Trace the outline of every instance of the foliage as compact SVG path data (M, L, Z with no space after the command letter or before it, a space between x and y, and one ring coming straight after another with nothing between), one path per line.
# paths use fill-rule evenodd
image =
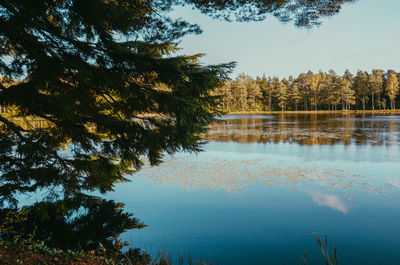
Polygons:
M339 76L332 70L328 73L323 72L315 73L310 71L301 74L295 78L291 76L288 79L284 78L280 80L276 77L257 77L254 79L247 75L243 74L239 75L236 79L230 82L226 82L222 87L215 90L215 94L220 96L220 108L225 111L257 111L264 110L268 111L279 110L285 111L286 110L348 110L352 109L361 110L375 110L376 106L386 109L386 95L390 101L392 110L396 108L396 100L399 96L399 74L390 69L386 74L383 70L379 70L374 69L371 74L366 72L360 71L354 76L347 70L343 76ZM261 92L250 105L249 101L249 95L254 89L256 82Z
M68 251L57 249L49 248L42 242L29 241L25 240L17 243L12 243L0 241L0 263L6 265L24 264L25 265L50 264L59 264L84 265L88 264L95 265L117 264L114 259L107 258L101 253L87 253L83 251L76 252L68 250Z

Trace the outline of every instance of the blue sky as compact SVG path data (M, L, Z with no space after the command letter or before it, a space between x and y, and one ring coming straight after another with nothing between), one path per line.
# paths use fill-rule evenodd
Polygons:
M215 20L187 7L175 8L173 15L181 17L190 22L199 24L203 31L200 35L186 36L180 44L183 54L206 53L201 62L208 64L215 64L233 61L238 62L233 77L239 73L244 72L253 76L262 75L283 77L291 75L296 76L300 73L310 70L316 72L320 70L325 71L332 69L341 74L347 69L354 73L359 69L369 71L375 68L400 70L400 0L360 0L354 3L346 5L338 15L323 19L323 23L320 27L309 30L296 28L293 24L282 24L270 15L265 21L248 23L226 22Z

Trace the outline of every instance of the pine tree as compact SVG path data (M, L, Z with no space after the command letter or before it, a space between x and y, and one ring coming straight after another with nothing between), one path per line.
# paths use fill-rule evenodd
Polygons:
M282 81L278 81L276 88L276 96L278 101L278 105L279 105L282 111L285 111L287 107L289 97L287 85L283 82Z
M257 82L251 77L247 75L246 75L244 80L246 85L247 90L247 94L248 110L251 111L256 111L261 110L261 106L260 102L262 94L261 89Z
M303 110L307 111L308 110L309 92L309 83L306 74L302 73L297 77L296 82L298 85L300 91L303 98Z
M384 87L384 72L383 70L375 69L372 72L373 79L371 85L371 91L372 93L376 93L378 97L379 109L380 110L382 105L381 102L381 94L383 93ZM373 105L375 104L373 103L372 103Z
M395 104L395 100L397 96L399 93L399 83L398 78L396 72L392 71L388 71L388 75L387 80L385 86L386 93L389 98L391 104L391 108L393 111L396 107Z
M347 79L344 77L340 78L339 78L337 82L338 89L340 92L342 103L342 110L350 110L352 105L356 105L355 91L351 89L351 82Z
M261 96L260 103L262 107L263 110L271 110L271 107L270 100L272 100L272 90L270 94L271 87L269 81L266 77L264 73L263 76L261 78L259 77L256 78L256 81L260 88L261 92Z
M318 102L319 104L318 96L320 92L321 86L320 82L322 77L322 75L321 73L315 74L313 74L310 70L307 75L308 76L309 88L311 96L311 103L314 107L315 112L318 108Z
M298 105L301 101L302 100L302 96L299 89L297 84L294 82L291 87L290 94L291 101L293 102L295 107L295 111L299 110L298 109Z
M360 100L362 104L362 109L365 110L366 103L368 99L369 92L368 87L368 73L362 71L358 71L356 75L353 80L353 86L357 96Z

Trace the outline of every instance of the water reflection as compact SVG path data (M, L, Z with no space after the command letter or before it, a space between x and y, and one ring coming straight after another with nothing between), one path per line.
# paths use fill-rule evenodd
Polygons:
M273 186L288 189L294 191L303 190L307 190L311 185L320 190L330 191L335 189L345 191L344 199L351 200L359 192L377 194L399 198L400 183L398 177L388 178L385 183L383 179L377 181L373 176L361 174L353 174L352 170L330 167L318 166L313 163L300 165L295 161L275 161L270 158L263 158L245 159L245 154L242 154L240 158L226 158L202 155L194 156L186 156L171 158L167 159L162 165L154 168L147 167L142 170L139 175L151 180L155 183L162 185L172 184L183 189L192 190L202 189L215 190L221 190L238 193L246 192L247 186L253 184L262 184L268 187ZM320 193L316 198L322 199Z
M254 116L248 115L232 115L224 116L220 122L211 126L204 139L223 142L256 143L280 143L278 142L296 143L304 145L332 145L340 143L345 145L349 145L353 143L359 145L391 145L399 142L400 115L385 116L369 114L283 114L281 115L258 115Z
M336 210L346 214L347 213L349 212L349 207L345 200L335 195L318 192L309 192L310 195L315 203L322 206L326 206L334 210Z
M197 155L182 154L165 159L165 163L155 168L145 168L138 174L158 184L171 184L184 189L196 189L220 190L239 193L247 191L247 187L252 184L261 184L267 186L274 186L295 191L299 190L306 191L311 187L319 192L337 190L344 191L343 198L339 200L331 196L323 196L324 193L313 193L312 198L319 204L346 213L348 210L342 200L350 200L361 193L370 193L399 198L400 180L398 173L399 132L400 116L382 116L347 114L305 114L300 115L230 115L222 117L222 121L212 126L204 139L212 140L205 148L205 152ZM260 146L259 142L272 144Z
M124 204L116 202L112 200L107 200L93 196L81 195L74 198L52 202L46 201L38 202L32 205L24 207L22 211L14 209L0 208L0 224L2 224L2 240L8 240L13 241L16 236L26 240L34 240L43 241L48 247L69 250L86 251L103 249L106 255L111 256L122 250L125 245L119 237L120 234L131 229L144 227L144 225L130 213L124 211ZM12 216L18 216L18 218L9 218Z
M231 115L211 127L205 138L209 140L201 154L178 153L173 157L166 157L165 162L158 167L146 167L132 178L131 185L114 193L129 201L132 208L139 211L150 227L134 234L135 240L144 246L164 243L172 251L190 245L202 255L210 258L214 264L297 264L306 249L310 260L318 263L321 253L315 242L315 236L328 235L333 245L338 245L340 261L344 264L398 264L400 260L399 251L381 246L399 246L400 194L400 149L399 132L400 116L346 115L324 115L273 115L269 116ZM129 198L135 192L141 195L141 200Z

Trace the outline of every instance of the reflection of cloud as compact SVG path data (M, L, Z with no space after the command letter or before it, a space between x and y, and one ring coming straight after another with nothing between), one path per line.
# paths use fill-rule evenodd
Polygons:
M329 194L327 194L319 192L309 192L310 196L312 197L313 201L322 206L326 206L330 208L341 212L346 213L349 211L349 207L344 200L337 196Z
M386 185L388 185L395 188L400 188L400 178L387 178L386 181Z

